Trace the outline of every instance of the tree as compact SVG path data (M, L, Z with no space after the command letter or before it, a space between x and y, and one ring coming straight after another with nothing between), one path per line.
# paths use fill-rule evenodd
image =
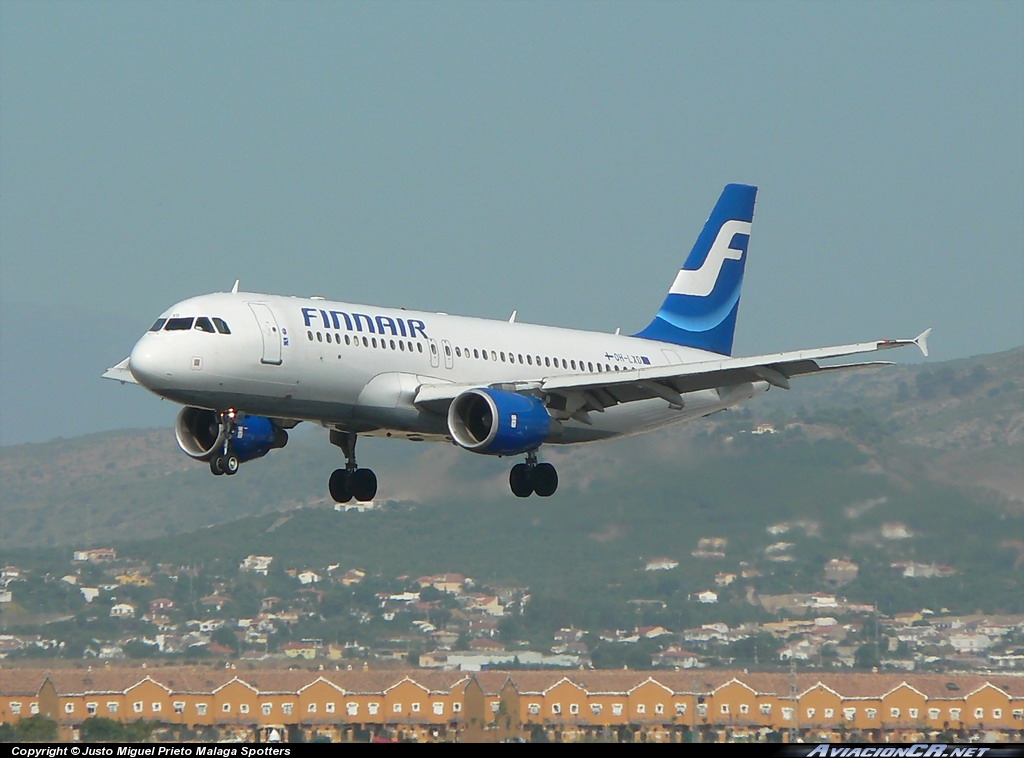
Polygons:
M855 653L855 667L861 669L871 669L879 667L881 663L880 651L877 643L873 642L869 642L859 647Z
M84 720L81 725L81 739L86 742L112 742L125 741L125 728L120 722L104 717L91 717Z
M772 634L765 632L761 632L756 635L739 640L727 646L727 656L735 660L747 663L768 663L775 659L778 643Z
M239 643L238 638L233 630L227 626L223 626L218 628L211 633L211 641L217 644L237 652L239 647Z
M158 646L149 644L137 639L128 642L123 645L123 649L126 656L131 659L139 659L152 658L159 654Z
M518 614L506 614L498 620L498 633L501 640L507 643L515 642L521 639L524 635L524 627Z
M159 723L140 719L125 725L125 736L124 741L133 742L142 742L147 740Z
M58 726L57 722L41 714L38 714L22 720L15 725L17 741L22 742L52 742L56 740L58 732Z
M619 669L625 667L636 670L650 669L652 665L652 651L655 647L650 641L645 640L641 642L631 644L625 643L607 643L599 646L592 651L591 658L594 667L600 669Z

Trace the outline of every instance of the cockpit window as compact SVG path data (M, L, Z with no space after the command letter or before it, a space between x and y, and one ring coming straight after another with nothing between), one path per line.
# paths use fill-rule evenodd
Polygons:
M157 320L149 331L185 331L193 329L209 333L231 334L229 327L223 319L215 317L198 316L200 317L188 317L162 318Z
M181 317L168 319L164 328L167 331L186 330L190 330L192 327L194 319L193 317Z

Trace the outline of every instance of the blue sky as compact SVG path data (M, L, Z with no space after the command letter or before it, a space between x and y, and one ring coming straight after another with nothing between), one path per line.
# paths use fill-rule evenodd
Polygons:
M237 277L245 289L494 317L583 328L636 331L648 323L724 184L737 181L760 186L734 352L748 354L915 334L933 326L933 361L1007 350L1024 343L1024 8L1020 2L346 2L69 2L2 0L0 4L0 444L17 444L110 429L171 424L175 409L140 390L99 379L166 306L194 294L228 289Z

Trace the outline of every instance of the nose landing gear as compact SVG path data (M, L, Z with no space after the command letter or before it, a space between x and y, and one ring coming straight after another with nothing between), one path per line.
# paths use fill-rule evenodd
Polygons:
M237 414L233 409L217 413L216 428L210 431L217 435L217 439L223 439L223 444L221 452L215 454L208 460L211 472L214 476L226 475L232 476L237 473L241 462L238 456L231 452L230 443L233 438L237 424Z
M240 462L237 456L232 454L226 455L217 455L211 458L209 462L211 471L215 476L224 475L232 475L236 474L240 466Z
M353 498L361 502L373 500L377 491L377 478L372 470L358 467L355 457L356 434L331 430L329 435L331 443L341 448L347 459L346 467L337 469L332 474L329 480L329 491L335 502L341 503L350 502Z
M558 482L558 476L555 467L549 463L537 463L536 451L530 451L524 463L519 463L512 467L509 477L510 488L514 495L521 498L528 497L534 493L541 497L549 497L557 490Z

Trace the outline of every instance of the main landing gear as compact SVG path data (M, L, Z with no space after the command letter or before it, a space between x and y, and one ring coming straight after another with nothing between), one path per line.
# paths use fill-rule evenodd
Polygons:
M230 451L230 443L233 438L237 422L237 413L233 410L218 412L216 426L211 425L211 434L215 435L217 439L223 439L222 450L210 457L209 462L211 473L216 476L236 474L240 466L240 458Z
M331 443L341 448L347 460L346 467L337 469L332 474L329 481L329 490L332 497L338 503L350 502L353 498L361 502L373 500L377 491L377 478L372 470L358 467L355 457L356 434L331 430L329 435Z
M511 469L509 477L510 488L515 496L522 498L528 497L534 493L541 497L548 497L554 494L558 485L557 471L551 463L538 463L535 450L527 454L526 462L517 464Z

